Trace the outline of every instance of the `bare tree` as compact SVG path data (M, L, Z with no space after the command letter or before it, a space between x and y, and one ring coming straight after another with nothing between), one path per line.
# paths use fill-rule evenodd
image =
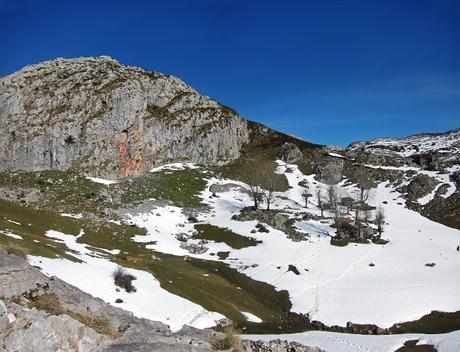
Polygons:
M377 230L380 237L381 236L385 222L385 216L383 208L379 207L376 211L375 218L375 222L377 226Z
M334 219L334 224L336 228L337 232L337 235L340 236L340 229L341 223L339 199L339 191L337 187L333 185L329 185L327 190L328 196L328 201L329 207L333 215Z
M273 203L275 190L280 187L280 175L276 174L274 164L272 161L256 162L245 170L244 180L249 186L250 193L254 204L254 209L258 209L260 200L265 200L267 206L266 210L270 210L270 205Z
M302 196L305 201L305 208L308 208L308 199L313 196L312 195L311 193L310 193L308 188L305 188L302 192Z
M346 207L347 214L351 212L350 211L353 206L355 201L352 197L346 196L341 198L341 206L342 204L345 208Z
M261 172L260 168L256 167L247 167L244 172L243 177L244 182L248 184L251 197L253 201L253 206L256 211L259 206L259 201L261 200L262 196L261 176Z
M316 190L316 195L318 206L318 207L321 211L321 217L324 217L324 213L325 205L321 188L318 187Z
M357 228L357 239L364 239L364 235L362 229L364 223L368 222L368 218L369 214L368 212L369 208L367 201L369 197L369 191L363 187L360 187L356 196L356 199L354 203L354 218L355 224Z
M279 175L276 174L273 169L267 165L262 171L262 182L261 184L263 188L262 191L263 198L266 203L266 209L270 211L270 206L274 199L274 193L279 186Z
M361 169L357 173L357 180L358 192L355 197L354 208L354 216L355 224L357 228L357 239L364 239L364 234L362 230L363 224L364 223L368 222L369 212L369 206L367 202L369 198L369 190L372 186L372 182L370 181L368 176L365 171L364 166L361 166Z

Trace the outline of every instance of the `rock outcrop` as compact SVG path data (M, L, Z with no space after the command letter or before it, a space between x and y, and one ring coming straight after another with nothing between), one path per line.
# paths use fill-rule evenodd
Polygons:
M185 161L209 164L225 164L239 157L241 148L248 140L247 122L234 111L204 96L177 78L155 72L149 72L139 68L122 65L109 57L102 56L97 58L59 59L25 67L16 73L0 79L0 171L28 171L80 169L89 171L94 175L108 177L123 177L142 173L158 165L170 162Z
M211 329L198 329L187 326L176 332L171 332L168 326L162 323L136 317L131 313L110 305L99 299L89 295L55 277L45 277L38 268L30 266L25 259L6 252L0 248L0 351L11 352L45 352L52 351L81 352L114 352L119 351L128 352L153 351L172 352L214 352L213 342L222 339L226 336ZM303 352L307 351L316 352L321 350L283 341L258 342L242 341L244 351L260 351L273 352L284 351Z

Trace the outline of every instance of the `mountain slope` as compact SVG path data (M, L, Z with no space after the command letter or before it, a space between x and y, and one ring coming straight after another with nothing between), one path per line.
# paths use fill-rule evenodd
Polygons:
M248 139L246 122L233 111L200 94L177 78L120 64L111 58L102 56L96 58L58 59L27 67L9 76L0 79L0 170L19 171L67 170L73 167L82 170L91 170L92 174L109 177L122 177L144 173L154 166L173 161L187 161L214 164L227 163L237 158L241 147Z

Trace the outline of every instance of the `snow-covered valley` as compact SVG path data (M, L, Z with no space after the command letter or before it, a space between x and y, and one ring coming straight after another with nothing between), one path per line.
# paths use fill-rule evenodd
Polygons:
M288 191L276 193L271 211L284 213L292 219L294 228L308 237L302 241L294 241L283 232L266 224L263 232L257 231L258 221L238 221L234 216L251 203L247 185L239 181L224 178L210 177L206 179L207 185L199 196L207 208L197 214L196 222L190 222L183 208L170 205L158 205L148 212L129 215L124 221L147 229L147 234L133 236L131 240L152 251L152 262L157 260L153 251L187 257L216 261L216 253L226 253L220 261L255 280L265 282L280 290L287 290L292 304L291 311L304 314L327 325L345 326L348 322L376 325L385 329L397 323L419 319L433 310L448 311L460 310L460 286L454 275L460 268L460 255L456 249L460 240L460 231L432 221L405 207L400 195L390 183L381 183L371 192L370 203L383 207L386 215L386 223L382 238L390 242L384 244L366 243L350 243L344 247L331 245L331 238L335 233L331 216L327 211L323 220L308 219L306 213L318 218L320 211L314 199L309 200L308 209L303 204L302 191L307 183L313 194L319 187L325 191L328 186L315 180L314 175L303 175L297 166L278 161L278 173L286 175L289 185ZM112 273L119 264L111 261L109 254L85 245L83 233L76 237L51 230L44 234L69 248L67 253L78 260L74 261L64 258L54 259L31 255L28 261L38 266L48 275L54 275L105 301L131 311L137 316L165 322L177 330L184 324L200 327L212 326L225 315L210 311L190 301L165 290L150 272L127 268L137 279L133 282L138 291L131 293L121 291L113 284ZM209 225L229 230L234 234L255 240L255 245L233 248L225 238L219 241L196 238L196 225ZM357 193L357 188L344 180L338 185L345 194ZM254 312L241 312L250 321L264 321ZM190 245L206 248L204 252L190 252ZM185 169L191 165L175 165L165 170ZM216 193L210 191L212 185L220 185L223 191ZM121 249L114 249L111 254L118 254ZM123 303L114 303L118 297Z

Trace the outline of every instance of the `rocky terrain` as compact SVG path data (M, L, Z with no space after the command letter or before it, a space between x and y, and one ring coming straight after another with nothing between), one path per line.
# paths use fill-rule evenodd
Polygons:
M333 346L315 334L311 343L305 330L318 330L337 341L356 341L344 333L369 335L360 346L351 343L345 351L373 350L372 336L410 333L443 334L436 341L458 341L454 331L460 330L459 286L454 276L460 268L460 131L356 142L345 148L316 145L241 118L236 112L204 96L175 77L120 64L107 56L95 58L59 59L27 67L0 80L0 300L0 351L29 351L31 339L47 350L112 351L195 351L224 350L234 341L223 321L249 337L234 351L320 351L300 345ZM117 283L113 276L119 269L129 280L129 286ZM282 333L298 340L280 342L275 335ZM392 341L402 348L404 337Z
M26 67L18 72L0 79L0 171L11 171L67 170L71 168L90 171L95 175L110 177L122 177L141 174L155 166L174 161L186 161L213 164L223 164L235 160L240 154L240 148L248 139L246 122L238 116L236 112L200 94L177 78L120 64L109 57L102 56L97 58L59 59Z
M122 351L126 352L153 351L188 352L197 351L215 351L214 345L226 337L224 333L208 329L202 330L186 326L174 333L163 323L137 318L131 313L112 306L79 290L55 277L46 277L36 268L29 265L26 260L16 255L8 253L0 249L0 350L7 352L25 351L35 352L64 351L87 352L92 351L109 352ZM314 348L279 340L266 342L258 341L241 341L240 351L262 351L321 352L319 348ZM234 346L228 346L230 351Z

